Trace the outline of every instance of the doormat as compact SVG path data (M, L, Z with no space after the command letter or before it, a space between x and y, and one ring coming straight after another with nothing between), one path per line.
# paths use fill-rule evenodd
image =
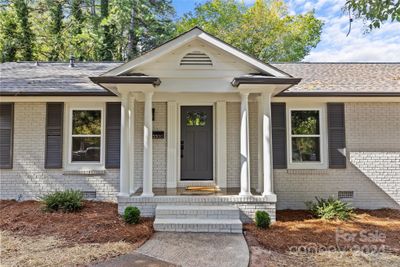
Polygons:
M218 187L214 186L187 186L185 192L184 190L183 194L194 195L207 195L219 192L221 191Z

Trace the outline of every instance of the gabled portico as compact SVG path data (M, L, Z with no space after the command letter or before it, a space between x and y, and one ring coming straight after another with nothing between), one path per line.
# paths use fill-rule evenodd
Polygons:
M259 61L237 50L197 28L195 28L164 45L101 76L90 78L95 82L119 95L121 99L121 157L119 207L120 211L130 204L140 207L145 216L154 216L155 208L158 203L197 205L205 202L214 205L235 205L242 210L242 220L252 218L256 210L268 210L274 218L276 197L273 190L271 118L271 98L300 80ZM213 185L222 191L207 195L187 195L183 194L185 186ZM250 128L250 120L254 118L249 115L257 105L257 157L253 159L254 141L250 135L255 130ZM252 163L256 163L258 176L255 187L252 175ZM164 111L153 110L154 105L162 105ZM154 159L154 154L163 156L158 161ZM233 153L237 153L233 158L240 158L236 165L236 160L231 159ZM160 124L165 125L163 131L159 131ZM140 119L140 127L135 119ZM139 169L142 176L136 175ZM239 138L234 140L237 133Z

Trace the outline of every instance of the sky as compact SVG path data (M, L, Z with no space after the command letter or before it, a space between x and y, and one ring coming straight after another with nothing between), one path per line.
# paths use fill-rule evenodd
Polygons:
M348 14L343 14L341 9L346 0L286 0L291 14L301 14L314 9L317 17L325 23L322 31L320 43L307 55L303 61L318 62L318 61L329 62L400 62L400 23L386 23L378 29L374 29L371 33L365 33L365 26L361 20L353 20L351 34L346 37L348 31L349 21ZM173 4L176 10L178 17L193 10L197 3L203 3L207 0L172 0ZM245 0L244 2L248 5L252 4L255 0Z

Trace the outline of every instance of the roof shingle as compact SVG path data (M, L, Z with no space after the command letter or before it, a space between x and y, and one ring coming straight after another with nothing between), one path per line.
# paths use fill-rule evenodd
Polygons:
M348 94L360 95L367 94L400 95L400 63L301 63L275 63L271 65L298 78L302 78L301 82L280 95L344 95ZM114 95L110 92L90 81L88 77L98 76L122 64L114 62L100 62L76 63L74 67L70 68L68 63L40 63L37 67L33 61L23 63L6 63L0 64L0 74L1 78L0 95Z

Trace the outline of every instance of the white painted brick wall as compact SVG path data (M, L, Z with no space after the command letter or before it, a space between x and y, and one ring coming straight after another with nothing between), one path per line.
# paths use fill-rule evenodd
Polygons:
M315 196L327 197L331 195L337 196L338 191L354 191L353 205L360 208L380 208L384 207L399 208L400 168L400 103L345 103L346 129L347 163L347 169L330 169L322 171L310 170L274 170L274 177L275 191L278 198L277 209L299 209L304 208L304 201L313 200Z
M227 105L227 177L227 187L240 187L240 102L228 102ZM257 188L258 166L258 107L257 102L249 102L249 120L250 156L250 167L251 185L253 189Z
M153 139L153 187L162 188L166 187L167 161L167 102L153 102L153 107L155 110L155 119L153 122L153 131L164 131L165 134L164 139ZM136 188L141 188L143 184L143 138L144 116L144 102L135 102L135 136L134 171L135 176L134 179Z
M62 190L71 188L86 191L97 191L97 199L108 200L116 200L116 195L119 189L119 170L107 170L105 174L99 175L64 175L62 169L44 169L45 151L45 129L46 103L15 103L14 124L14 141L13 170L8 170L2 169L0 176L0 193L2 199L14 199L21 195L25 199L29 199L36 198L56 190Z

